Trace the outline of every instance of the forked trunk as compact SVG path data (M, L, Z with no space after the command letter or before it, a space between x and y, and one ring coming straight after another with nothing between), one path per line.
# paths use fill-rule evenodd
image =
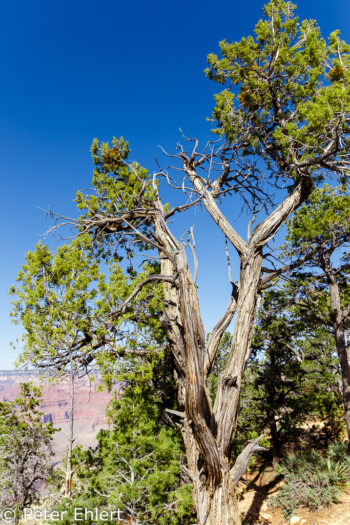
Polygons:
M242 375L249 355L262 258L260 252L252 254L243 261L241 271L243 275L238 301L239 307L233 339L233 347L225 370L221 375L215 411L206 406L206 381L200 389L199 371L195 366L191 366L192 355L198 355L198 352L187 348L186 409L187 421L191 421L191 426L185 423L184 438L189 469L192 473L198 525L237 525L241 523L234 491L234 484L230 474L229 460L238 408ZM199 417L200 413L207 424L203 431L199 432ZM242 475L252 453L252 447L250 456L246 455L247 463L241 457ZM196 315L197 311L193 303L192 308L192 318ZM196 337L192 339L195 347ZM211 420L207 418L211 411ZM197 384L197 390L192 386ZM187 329L187 334L191 331Z
M173 283L164 281L164 291L165 301L162 319L162 325L171 346L176 366L176 376L179 403L184 409L182 428L188 466L192 479L194 500L198 525L239 525L241 522L234 490L234 482L230 472L230 456L239 402L242 376L250 353L250 347L262 262L261 246L252 245L241 258L241 272L237 303L237 315L232 347L225 369L221 375L214 409L212 406L207 385L207 376L214 361L217 348L207 346L205 340L205 332L201 318L195 282L189 271L185 250L170 233L165 222L160 219L157 223L157 235L163 240L164 252L171 255L166 257L161 253L161 273L174 278ZM239 464L236 470L236 483L244 472L257 444L248 446L248 451L239 458Z
M234 493L234 484L244 472L252 453L257 450L258 442L249 444L237 459L230 474L229 464L238 410L242 378L249 355L258 292L261 286L262 252L263 248L279 229L289 216L308 196L312 187L308 177L302 180L288 197L250 233L250 226L255 219L255 215L249 226L248 243L244 241L231 225L216 203L216 194L212 185L212 192L196 171L195 150L189 159L183 151L180 156L186 173L211 217L238 252L240 260L240 275L239 284L235 285L228 309L215 327L207 344L199 307L196 285L197 262L194 244L189 244L194 258L194 273L191 277L186 252L187 243L180 243L171 232L165 219L164 209L159 198L156 204L158 212L154 220L162 275L172 279L164 283L164 308L161 321L175 361L179 404L184 409L182 425L188 466L193 482L198 525L239 525L240 520ZM220 376L214 407L211 402L207 384L208 376L214 364L221 340L233 317L233 306L237 312L231 350L224 369Z

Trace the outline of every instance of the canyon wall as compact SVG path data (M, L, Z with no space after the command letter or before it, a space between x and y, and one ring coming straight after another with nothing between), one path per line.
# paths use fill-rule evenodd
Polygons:
M0 401L12 401L18 396L21 382L31 382L36 386L40 386L42 393L42 402L39 410L44 413L43 422L52 422L54 427L62 429L54 434L55 463L59 463L66 449L67 443L66 433L69 425L69 409L70 403L69 384L67 380L62 379L52 384L41 378L40 373L33 371L0 371ZM97 432L103 428L108 428L108 422L105 412L107 406L113 395L119 395L120 385L116 385L112 393L97 390L100 382L98 376L92 384L87 377L76 380L75 387L75 445L80 444L87 447L95 445Z

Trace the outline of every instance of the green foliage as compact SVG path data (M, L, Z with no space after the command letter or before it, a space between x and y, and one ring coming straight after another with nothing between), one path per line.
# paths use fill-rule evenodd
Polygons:
M253 350L245 372L241 395L240 413L238 418L236 447L238 452L243 445L247 435L252 439L265 431L269 440L274 461L278 461L283 454L297 443L301 446L317 446L339 436L343 430L343 421L344 413L341 406L341 400L339 364L336 357L333 338L315 321L305 322L304 313L291 300L290 283L279 289L273 289L264 293L259 311L252 344Z
M319 453L313 452L306 454L292 454L286 458L281 465L276 468L276 474L284 476L285 483L281 487L277 496L270 499L270 503L274 506L282 506L286 518L290 518L294 512L299 507L306 507L314 510L338 501L338 497L342 489L350 487L350 459L348 457L339 461L335 461L332 449L327 457L322 457Z
M128 247L127 239L122 239L127 228L117 217L139 208L144 210L143 216L134 222L132 228L136 228L148 238L147 230L150 225L148 217L151 213L154 203L158 195L148 171L135 162L128 163L128 157L130 152L129 145L122 137L118 140L114 137L110 146L108 142L100 142L95 138L92 144L91 153L95 167L92 182L95 192L91 195L85 195L78 190L75 200L79 209L84 210L84 219L96 218L96 214L106 219L100 228L96 227L95 236L102 245L109 234L113 234L119 242L119 246L126 248L128 255L131 256L131 251ZM140 242L138 248L147 249L147 244Z
M346 186L334 188L325 184L324 188L314 190L305 204L298 209L291 220L287 224L287 232L286 241L283 247L283 255L294 260L303 262L303 266L293 273L289 292L294 301L305 324L317 326L325 332L328 336L333 338L341 366L343 385L349 381L348 373L348 358L346 346L346 332L350 327L350 317L349 254L348 250L350 241L350 200L349 191ZM344 391L344 406L347 421L349 409L346 403L346 395ZM349 425L347 424L349 436Z
M12 402L0 402L0 508L9 507L15 510L17 520L24 508L31 505L38 500L39 490L49 477L51 472L51 458L52 454L51 443L54 430L51 423L45 425L41 421L42 413L37 410L41 399L41 394L39 389L30 383L21 383L20 388L20 395Z
M265 18L259 21L255 28L255 34L235 43L229 43L225 40L220 43L221 59L215 54L208 55L209 67L206 71L206 76L227 87L215 97L216 103L213 113L213 119L218 125L214 132L224 136L244 155L256 155L264 160L268 169L276 175L296 179L301 176L301 167L314 172L315 178L321 178L321 170L328 167L329 156L322 167L319 162L325 145L332 139L335 127L348 137L349 130L347 122L350 106L350 95L347 87L350 73L350 47L341 40L337 31L331 34L328 45L322 37L319 28L314 20L299 21L294 12L296 5L282 0L272 0L264 8ZM345 142L341 147L332 150L332 156L346 159L347 147Z
M96 448L87 450L77 447L74 451L74 463L80 466L77 471L77 480L72 502L62 502L69 511L67 519L71 519L74 514L74 509L80 506L80 502L84 501L84 507L97 507L101 509L120 509L124 517L130 516L139 523L170 524L182 524L191 523L192 509L191 487L180 482L180 456L182 452L181 440L178 432L164 425L161 417L159 396L153 385L154 369L157 359L143 364L135 369L125 373L123 378L126 386L121 397L116 397L111 403L108 410L112 430L102 430L98 435L98 443Z
M350 196L347 186L342 186L334 188L325 183L323 188L314 190L305 204L299 208L287 224L287 230L285 250L286 254L294 255L296 250L306 252L312 247L319 246L319 251L325 248L336 238L339 246L350 238Z
M341 309L344 313L350 304L349 265L350 255L348 251L350 240L350 200L349 189L345 186L334 188L326 184L323 189L315 189L305 204L298 209L291 220L287 224L287 230L286 241L283 247L283 255L294 260L303 258L305 261L302 268L293 275L294 287L293 293L299 302L299 307L303 309L303 315L310 322L317 322L333 330L334 315L338 313L332 311L330 296L329 281L326 270L333 275L338 288ZM343 329L349 328L349 319L339 312L343 317Z
M348 452L349 452L348 444L344 442L335 442L329 445L327 452L327 456L335 462L348 462L349 460L349 456Z
M135 300L131 301L117 321L112 320L111 312L118 309L123 302L146 277L158 272L157 263L145 263L138 275L130 269L125 273L118 261L112 259L109 264L101 264L93 249L92 238L87 235L81 235L69 244L58 247L57 252L53 254L46 245L39 243L34 250L26 255L26 262L16 279L19 285L11 288L10 293L17 296L11 316L14 322L23 324L24 330L24 350L19 359L19 363L29 363L40 368L54 370L56 374L64 372L70 355L83 366L96 359L107 374L109 357L114 364L117 360L118 354L127 343L131 349L149 345L149 339L158 342L163 341L158 315L161 310L161 287L156 284L145 286ZM103 349L103 358L99 360L99 349Z
M23 324L25 349L21 356L19 362L30 362L38 366L47 364L58 359L63 352L67 352L67 348L73 347L76 340L90 334L94 325L92 320L102 308L99 290L105 286L104 277L99 271L98 262L91 256L91 240L87 235L72 241L70 245L64 245L59 247L56 254L52 253L46 245L39 243L36 247L34 252L29 252L26 256L26 263L16 278L20 285L12 288L10 292L17 296L17 300L13 302L14 308L11 314L14 322ZM89 351L92 345L86 344L85 351Z
M326 184L323 189L314 190L305 204L298 209L291 220L287 224L287 230L286 241L283 247L283 256L294 260L305 258L305 262L300 270L292 275L293 294L298 302L306 322L322 325L332 333L334 317L337 313L332 311L329 286L329 277L324 273L327 265L337 284L342 311L346 311L350 304L349 270L350 270L348 249L350 241L350 199L349 190L344 186L333 188ZM343 320L343 329L349 328L350 319L345 316Z
M95 138L92 144L91 151L93 161L96 167L93 176L93 185L101 199L106 202L105 212L112 212L112 208L107 207L109 203L115 202L119 211L127 211L133 208L137 203L136 198L140 193L141 189L145 191L142 183L147 179L148 172L136 164L128 165L126 161L130 152L128 143L122 138L118 140L113 138L111 147L108 143L101 143ZM76 198L78 208L87 210L88 216L92 217L97 210L96 206L97 200L91 197L87 198L79 191ZM151 194L147 195L151 200ZM113 216L115 213L115 209L113 209Z

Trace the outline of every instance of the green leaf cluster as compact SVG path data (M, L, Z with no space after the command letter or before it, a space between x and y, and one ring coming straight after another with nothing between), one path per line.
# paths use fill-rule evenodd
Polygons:
M309 173L319 180L329 160L346 159L348 154L349 134L348 118L350 107L350 96L348 88L350 77L350 47L340 40L339 32L331 33L328 46L322 37L319 28L314 20L299 21L294 14L295 6L290 1L272 0L264 8L265 18L259 21L255 28L255 34L235 43L220 42L221 58L214 54L208 56L209 68L205 71L208 77L225 86L224 90L215 96L216 105L213 111L213 119L218 125L214 132L225 137L241 155L252 155L263 159L271 174L280 175L297 180L303 174ZM325 146L337 138L343 140L321 164Z
M117 394L110 404L108 410L111 429L99 431L97 448L85 450L80 447L74 448L74 461L76 465L81 465L77 471L77 478L73 500L69 502L63 502L72 517L75 507L82 501L93 507L122 510L124 518L131 517L139 523L184 525L193 521L193 504L191 496L192 488L180 481L180 457L182 453L181 437L177 431L164 425L161 415L162 401L153 381L158 361L162 361L158 357L123 373L124 387L122 395Z
M336 238L340 243L345 242L350 238L350 197L348 188L345 186L341 186L334 188L326 183L322 188L316 189L312 192L307 202L296 211L294 215L287 223L287 230L285 250L285 254L289 254L294 255L295 249L301 252L317 245L321 248L325 247Z
M342 396L339 388L340 376L339 364L336 354L334 340L325 327L320 324L318 319L305 316L304 310L293 297L293 287L287 284L280 289L273 289L265 292L259 310L252 343L252 353L245 372L241 395L241 403L237 426L237 446L241 447L247 434L265 432L271 446L274 462L276 462L292 447L318 446L340 437L344 429L344 412L342 408Z
M157 182L153 183L152 179L148 171L136 162L128 163L128 157L130 153L129 145L122 136L119 140L114 137L111 145L107 142L100 142L95 138L92 144L91 153L95 167L92 182L94 193L85 195L79 190L75 200L79 209L84 211L83 219L97 219L95 235L103 245L107 236L113 234L119 242L120 247L125 247L129 255L132 255L123 236L128 227L119 220L114 220L118 217L128 217L130 221L129 228L133 230L137 229L146 236L150 223L148 217L151 213L158 195ZM136 211L142 209L142 218L133 219L138 215ZM138 246L148 250L147 245L141 242ZM98 226L98 219L104 219L102 226Z
M145 263L138 274L130 268L125 272L120 263L113 259L107 264L100 261L93 249L93 241L89 235L80 235L69 244L58 247L57 252L53 253L46 245L39 243L33 252L28 252L25 263L17 277L17 284L9 292L17 298L13 303L12 319L16 323L21 323L24 328L24 349L18 361L46 369L50 368L57 372L60 365L62 374L70 354L77 359L85 355L91 360L99 357L99 349L104 350L106 363L111 356L115 362L119 352L127 345L132 349L142 345L148 346L151 339L155 343L163 341L163 333L160 326L159 317L162 307L162 292L161 285L146 285L138 295L124 310L115 322L110 314L121 306L139 283L159 270L157 263Z

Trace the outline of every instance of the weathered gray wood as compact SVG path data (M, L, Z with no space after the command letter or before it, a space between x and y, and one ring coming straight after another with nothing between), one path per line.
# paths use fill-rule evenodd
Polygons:
M246 470L249 462L254 453L258 451L266 451L267 449L263 447L258 445L259 441L262 439L263 435L260 435L258 438L252 441L248 444L237 458L234 465L230 472L234 487L236 485Z

